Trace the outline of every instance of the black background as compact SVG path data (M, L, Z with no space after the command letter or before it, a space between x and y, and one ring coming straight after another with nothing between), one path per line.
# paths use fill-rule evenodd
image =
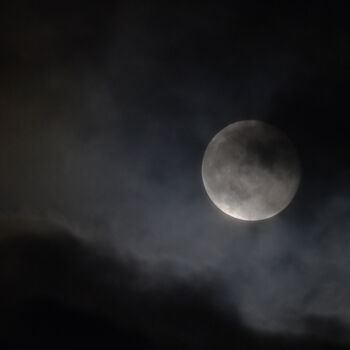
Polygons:
M350 227L348 82L349 78L349 29L346 9L336 3L236 1L196 5L192 2L126 1L87 3L14 1L1 3L0 131L0 211L4 221L0 250L2 290L1 338L7 348L79 348L121 346L158 348L279 347L317 347L328 342L347 342L350 301L349 269ZM272 222L243 224L218 213L203 191L200 172L203 153L210 139L227 124L243 119L259 119L277 126L286 133L297 147L302 165L301 186L292 204ZM33 227L22 222L40 219L66 227L63 233L38 221Z

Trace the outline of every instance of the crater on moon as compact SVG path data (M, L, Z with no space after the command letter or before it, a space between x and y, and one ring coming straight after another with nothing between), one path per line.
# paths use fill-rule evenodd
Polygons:
M204 185L209 197L216 206L227 214L238 219L251 221L267 219L277 214L287 207L294 197L300 182L300 164L296 149L287 136L274 126L258 120L247 120L233 123L229 125L216 134L209 144L204 154L202 165L202 176Z

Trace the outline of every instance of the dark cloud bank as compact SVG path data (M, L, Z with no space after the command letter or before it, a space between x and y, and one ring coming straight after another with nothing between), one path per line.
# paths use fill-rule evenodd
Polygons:
M150 275L130 259L112 257L97 247L82 242L64 229L41 223L13 222L1 225L0 248L0 278L1 282L0 301L0 343L2 349L103 349L108 348L167 349L255 349L262 346L274 349L346 349L340 343L345 334L342 326L335 321L318 319L309 320L309 334L301 337L259 333L245 326L238 317L225 310L225 306L219 299L214 287L198 280L194 275L191 280L175 278L172 273L163 269ZM336 345L329 340L336 335L338 339ZM317 325L317 334L313 333L312 324ZM322 334L318 331L322 325Z

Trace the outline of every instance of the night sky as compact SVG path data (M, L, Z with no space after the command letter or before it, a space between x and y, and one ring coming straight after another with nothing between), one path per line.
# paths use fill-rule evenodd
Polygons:
M5 349L102 349L106 348L167 349L253 349L265 347L272 349L343 349L350 341L350 128L349 108L350 48L348 14L337 2L272 2L245 0L199 4L189 1L100 1L95 3L60 1L35 2L14 0L0 4L0 284L0 348ZM253 222L239 221L219 211L209 199L203 186L201 168L204 151L214 135L229 124L244 119L257 119L278 127L292 140L299 154L302 170L300 187L292 203L278 215L268 220Z

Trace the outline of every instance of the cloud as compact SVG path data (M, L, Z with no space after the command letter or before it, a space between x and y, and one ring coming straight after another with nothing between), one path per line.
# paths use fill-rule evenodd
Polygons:
M180 279L164 269L150 275L134 261L112 255L97 245L90 245L60 227L45 222L13 221L1 224L0 247L0 309L0 340L3 349L60 349L125 347L139 349L231 349L237 347L245 349L267 346L271 349L287 348L292 349L341 349L340 345L331 347L329 341L317 341L315 334L305 337L276 336L255 332L248 328L221 303L212 285L208 285L195 276L190 280ZM328 329L327 323L323 326Z

